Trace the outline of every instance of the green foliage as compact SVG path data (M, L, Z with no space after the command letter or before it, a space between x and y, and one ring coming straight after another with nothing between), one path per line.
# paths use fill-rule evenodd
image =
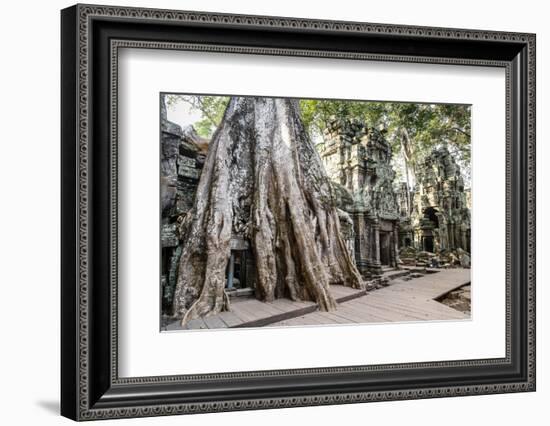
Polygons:
M460 165L466 180L469 181L470 173L470 160L471 156L470 149L470 107L465 105L421 104L390 104L388 118L388 133L395 153L400 150L405 156L406 164L414 175L417 166L431 151L435 146L446 144Z
M172 107L179 102L184 102L190 105L192 110L198 111L202 114L202 118L193 124L195 129L199 135L206 138L210 138L215 130L221 122L230 97L222 96L210 96L188 95L172 95L166 95L166 101L167 107Z
M379 124L384 118L385 104L380 102L367 102L331 100L300 99L300 106L302 120L308 129L322 133L326 127L328 119L333 116L352 118L362 118L369 123L374 123Z
M387 129L387 139L391 144L394 154L403 159L404 171L397 169L398 174L414 183L414 178L416 167L431 151L435 146L446 143L464 171L466 180L469 180L470 168L470 106L464 105L379 102L316 100L300 100L300 106L304 123L310 131L322 134L326 127L329 118L334 115L344 118L356 118L363 119L368 126Z
M445 142L460 165L467 183L470 176L470 159L471 109L469 105L435 104L333 100L301 99L299 102L302 120L311 135L322 135L331 116L361 119L370 127L384 128L387 132L387 138L392 147L397 165L396 169L398 177L414 185L416 168L431 151L435 147ZM167 106L171 107L180 102L187 102L192 110L200 112L202 118L193 124L198 134L209 139L221 121L230 97L224 96L166 95Z

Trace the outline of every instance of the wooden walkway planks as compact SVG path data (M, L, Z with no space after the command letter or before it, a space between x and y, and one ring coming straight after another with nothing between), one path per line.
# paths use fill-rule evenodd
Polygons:
M363 290L359 290L337 285L331 287L331 292L339 304L335 312L321 312L314 302L294 301L287 299L278 299L270 303L266 303L253 299L234 301L231 306L231 311L191 321L183 329L177 321L167 326L166 330L214 329L270 326L270 327L337 324L395 322L438 320L453 320L468 319L468 316L434 300L444 294L470 282L470 271L466 269L447 269L407 281L403 280L399 273L390 285L367 293Z
M449 269L407 281L398 278L393 281L392 285L371 292L364 296L340 304L335 312L315 312L315 317L311 314L275 323L269 325L273 327L304 325L314 325L342 323L368 323L449 320L457 320L470 319L468 315L435 301L434 299L470 282L470 271L466 269ZM340 322L334 321L335 315L339 318Z
M178 321L173 322L166 327L166 331L186 330L255 327L259 327L267 325L271 323L280 321L314 312L318 309L316 303L304 301L294 301L287 299L278 299L269 303L261 302L255 299L247 299L243 300L235 301L231 304L231 311L189 321L185 327L181 327L180 322Z

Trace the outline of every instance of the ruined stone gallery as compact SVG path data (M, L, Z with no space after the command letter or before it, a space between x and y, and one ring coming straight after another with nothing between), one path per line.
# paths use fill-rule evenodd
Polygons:
M377 322L469 319L470 311L470 107L466 105L443 105L357 101L161 94L160 105L161 307L161 329L170 330L364 323Z

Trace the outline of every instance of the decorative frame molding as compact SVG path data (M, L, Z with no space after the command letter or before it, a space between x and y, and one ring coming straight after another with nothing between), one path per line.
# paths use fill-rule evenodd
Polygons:
M62 415L80 420L315 405L528 391L535 390L535 37L531 34L255 16L84 5L77 5L62 11ZM506 234L506 358L441 362L210 374L201 375L119 378L117 372L117 127L118 49L123 47L209 51L250 54L309 56L331 58L503 67L506 71ZM331 41L335 49L301 45L300 35L313 33ZM417 387L403 386L403 378L412 373L432 378L433 386ZM204 32L204 28L215 28L232 36L236 44L214 43ZM451 383L481 368L492 374L465 385ZM234 379L243 380L243 388L234 394L224 393L223 384ZM253 45L248 36L249 31L265 35L264 45ZM369 41L364 51L358 51L352 45L356 41ZM384 386L378 385L381 373L391 378ZM414 47L415 55L405 54L398 49ZM296 386L298 376L302 381L311 381L311 386ZM269 397L256 397L259 388ZM139 38L146 33L157 40ZM174 28L180 29L183 35L175 36ZM290 36L299 41L290 44ZM130 29L132 23L141 28Z

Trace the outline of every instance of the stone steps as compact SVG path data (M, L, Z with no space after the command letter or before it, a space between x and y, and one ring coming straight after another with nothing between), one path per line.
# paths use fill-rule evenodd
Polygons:
M409 275L411 271L405 269L399 270L394 269L383 274L383 277L387 278L390 281L399 278Z

